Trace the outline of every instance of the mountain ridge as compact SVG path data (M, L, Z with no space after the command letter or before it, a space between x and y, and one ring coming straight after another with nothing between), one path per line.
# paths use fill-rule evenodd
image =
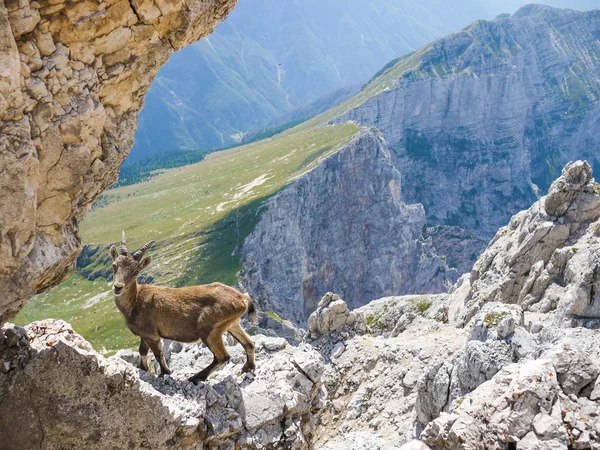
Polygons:
M509 213L501 211L506 201L513 202L512 211L517 210L536 198L538 187L543 192L566 161L584 157L596 168L598 159L594 152L597 143L591 132L600 117L598 99L600 82L598 78L600 49L594 35L598 33L600 11L581 12L555 9L541 4L522 8L515 17L476 22L466 29L434 42L420 51L415 65L392 79L386 89L336 118L334 123L350 120L364 126L376 126L384 135L397 159L399 170L407 178L406 201L424 204L431 225L457 225L488 239L495 227L508 219ZM494 183L486 188L477 187L486 173L477 174L472 181L465 180L478 167L498 167L505 171L489 174ZM384 77L406 61L402 59L380 77ZM555 50L545 43L554 41L562 48ZM575 42L567 44L567 35L571 32ZM498 211L498 217L493 217L488 211ZM448 191L442 186L455 186Z
M147 154L174 149L208 149L223 148L240 141L247 132L267 126L276 117L328 93L348 85L364 83L385 63L464 26L479 18L492 18L500 13L513 11L523 4L523 0L468 0L459 7L437 0L367 1L301 2L290 0L282 2L241 0L229 19L207 39L174 55L166 66L159 74L147 97L131 158L138 159ZM578 0L573 5L587 5L591 3ZM560 4L559 0L548 1Z

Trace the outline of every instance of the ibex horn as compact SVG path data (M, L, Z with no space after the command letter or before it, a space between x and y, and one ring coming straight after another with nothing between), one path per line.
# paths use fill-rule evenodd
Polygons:
M143 256L145 253L155 241L151 240L140 248L132 255L133 257L136 261L140 261Z
M125 231L122 231L122 236L120 246L120 254L126 256L128 253L126 245Z

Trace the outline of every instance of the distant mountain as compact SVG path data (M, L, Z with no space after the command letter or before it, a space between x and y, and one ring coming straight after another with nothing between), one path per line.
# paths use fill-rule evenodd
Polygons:
M369 99L363 90L361 104L340 117L338 121L352 120L360 125L377 127L384 135L403 178L402 191L405 202L424 204L429 224L458 226L486 240L517 211L525 208L546 190L569 160L586 159L600 173L600 10L585 12L555 9L544 5L527 5L511 16L489 21L477 21L468 27L391 64L374 83L381 86Z
M524 4L524 0L466 0L458 2L433 0L240 0L232 14L211 36L175 54L159 73L146 99L130 161L137 160L153 153L178 149L221 148L240 141L244 133L264 127L279 116L344 86L364 83L386 62L416 49L477 19L490 19L501 12L512 12ZM586 8L600 5L600 0L569 1L570 7ZM552 1L557 4L568 2Z

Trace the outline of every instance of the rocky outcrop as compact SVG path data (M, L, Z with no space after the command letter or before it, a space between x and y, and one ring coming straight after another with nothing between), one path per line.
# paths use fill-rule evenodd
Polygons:
M567 165L558 179L552 183L547 196L543 197L530 208L515 215L507 226L501 228L475 265L471 274L471 286L467 302L466 316L462 320L467 320L483 303L495 301L520 305L524 310L545 313L557 310L556 321L577 321L584 323L590 320L597 322L600 318L600 281L598 277L600 266L600 186L593 180L591 167L585 162L579 161Z
M451 413L445 413L429 424L421 434L421 439L434 449L499 448L509 448L515 445L520 449L534 449L569 448L582 449L597 448L600 441L600 417L598 365L599 333L579 328L569 332L567 337L557 337L565 331L555 332L553 338L558 341L536 359L529 359L517 364L507 365L489 381L461 399L460 405Z
M377 300L353 311L356 315L357 323L366 323L366 332L354 326L337 324L315 335L311 332L311 345L323 355L325 362L323 381L328 390L328 399L319 421L317 448L330 449L397 449L415 437L417 388L419 380L430 364L439 364L459 351L467 338L466 331L447 325L447 295L425 295L419 296L391 297ZM327 306L318 308L310 317L309 323L332 323L331 319L343 316L342 310L347 306L341 298L329 294L323 297L323 304L330 302ZM414 443L409 448L424 449Z
M351 307L357 307L382 296L396 294L444 292L457 278L457 271L449 269L442 259L436 255L430 240L424 238L425 215L421 205L405 205L401 199L401 177L392 162L385 141L369 130L362 130L351 142L269 201L258 225L245 241L241 249L245 266L244 283L250 295L263 303L264 307L298 322L303 322L316 307L320 298L328 291L339 293Z
M176 1L119 0L70 2L61 0L21 1L0 1L0 192L0 323L12 318L30 296L62 281L72 268L80 248L77 225L94 199L117 179L118 169L131 148L138 115L145 95L157 71L174 51L209 34L234 6L236 0L212 1Z
M345 301L341 299L339 295L331 293L327 293L319 302L316 310L309 316L308 323L308 332L307 337L310 339L317 339L322 336L348 331L354 333L364 333L367 329L365 318L363 313L349 310Z
M364 319L368 331L361 333L341 321L344 316L343 300L329 295L309 319L309 324L329 323L317 333L312 345L322 353L326 362L324 379L329 393L318 433L326 448L352 448L358 441L366 448L394 448L416 437L434 449L493 448L596 448L600 440L598 390L600 334L592 312L579 317L570 312L577 303L574 293L586 291L578 281L594 268L596 240L591 235L600 216L596 188L589 165L583 161L567 165L548 193L528 210L517 214L506 229L502 229L481 257L472 274L463 276L448 294L394 297L374 301L351 312ZM568 248L570 253L552 279L563 287L556 310L537 307L551 283L534 281L529 285L541 288L538 302L522 303L518 294L532 273L539 278L562 248ZM584 304L593 309L593 297L587 296ZM490 262L485 270L477 271L484 260ZM555 226L569 231L565 234L554 231ZM515 273L528 265L519 278ZM582 254L583 260L571 260Z
M456 408L467 394L494 376L504 367L530 354L535 348L534 340L524 326L524 316L520 306L495 303L488 303L470 323L468 331L469 335L467 342L453 357L428 366L424 371L418 387L419 394L415 406L418 426L422 428L442 413Z
M311 343L325 358L324 382L328 391L328 400L322 414L317 432L321 449L364 448L371 449L398 448L407 441L416 448L453 449L478 448L519 448L530 449L553 448L594 448L600 440L598 432L600 368L597 364L600 332L579 327L562 329L555 325L550 314L523 312L520 306L493 302L487 303L464 329L447 324L452 294L441 295L394 297L377 300L354 311L366 317L367 333L357 333L346 326L321 335ZM332 315L323 308L313 313L318 323L321 314ZM423 442L410 441L418 436Z
M559 178L552 183L549 192L529 209L514 216L507 227L502 227L474 267L470 277L461 279L462 285L448 296L450 322L469 329L469 341L452 358L429 367L419 384L416 405L418 425L425 428L420 437L433 448L508 448L518 442L517 448L589 448L600 440L596 418L600 412L594 390L600 370L597 365L599 333L585 328L599 328L595 281L598 247L597 229L600 216L600 190L592 177L592 170L586 162L568 163Z
M542 5L528 5L511 16L504 15L492 21L479 21L390 65L363 91L359 106L342 115L337 121L354 121L363 126L375 126L384 135L403 181L402 198L408 203L421 203L424 207L429 225L458 225L486 241L517 212L530 206L540 190L543 194L568 161L587 158L594 167L600 166L597 149L600 143L596 130L600 119L600 61L597 37L600 30L600 10L584 12L556 9Z
M105 358L95 352L87 342L62 321L46 320L22 328L7 324L0 331L0 432L3 449L38 448L180 448L309 449L314 433L314 414L322 405L325 393L322 383L323 362L319 354L308 347L296 348L288 347L266 357L265 351L259 348L256 375L238 375L241 364L229 365L208 382L198 386L169 377L162 379L140 370L118 357ZM171 355L172 367L177 378L190 371L197 370L203 359L186 360L187 349Z

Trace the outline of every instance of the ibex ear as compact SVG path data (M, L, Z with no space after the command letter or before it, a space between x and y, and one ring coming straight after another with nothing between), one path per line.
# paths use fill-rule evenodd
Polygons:
M139 269L137 270L141 271L143 270L150 265L152 259L150 254L141 260L139 264Z
M115 261L116 260L118 256L118 252L115 246L113 244L110 249L110 255L113 261Z

